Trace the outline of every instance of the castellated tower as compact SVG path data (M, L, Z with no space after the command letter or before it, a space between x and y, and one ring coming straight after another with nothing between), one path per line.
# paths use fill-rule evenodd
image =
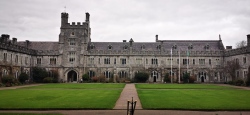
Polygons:
M88 13L86 13L86 18L85 22L72 22L71 25L68 21L69 14L65 12L64 12L62 13L61 14L61 24L59 38L59 55L61 58L61 66L65 67L74 68L80 67L84 67L84 61L85 57L84 56L87 52L87 47L89 42L91 42L90 34L91 36L90 20L89 22L90 14Z

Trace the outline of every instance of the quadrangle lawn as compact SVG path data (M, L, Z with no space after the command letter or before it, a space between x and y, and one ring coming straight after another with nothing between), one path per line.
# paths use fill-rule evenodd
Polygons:
M103 84L94 83L94 84L89 83L75 84L69 84L46 84L38 86L29 87L17 89L0 90L0 109L112 109L120 95L125 85L126 84L113 84L109 83ZM142 105L143 109L166 109L189 110L250 110L250 90L243 90L229 87L225 86L220 86L212 84L136 84L137 91Z
M243 90L224 86L220 86L211 84L205 85L207 84L137 84L136 86L139 97L141 102L144 109L166 109L189 110L250 110L250 90Z
M0 109L112 109L115 105L116 102L119 97L122 90L125 84L46 84L44 85L31 87L12 90L0 90Z

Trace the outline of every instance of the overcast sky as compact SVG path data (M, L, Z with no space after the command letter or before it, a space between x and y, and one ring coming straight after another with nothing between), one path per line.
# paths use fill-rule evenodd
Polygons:
M236 42L247 39L246 35L250 33L250 0L0 0L0 34L8 34L12 37L16 37L20 41L28 40L33 41L58 41L58 37L60 30L61 12L64 12L66 7L66 12L69 13L69 22L85 22L85 12L90 12L90 25L92 29L91 37L92 41L99 42L119 42L133 38L135 42L155 42L155 35L158 34L160 40L219 40L219 33L225 46L230 45L234 47Z

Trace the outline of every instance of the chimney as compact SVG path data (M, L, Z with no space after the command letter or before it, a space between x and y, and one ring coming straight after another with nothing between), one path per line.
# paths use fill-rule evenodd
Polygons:
M156 35L155 37L156 39L156 43L158 40L158 35Z
M232 46L226 46L226 48L227 50L232 49Z
M86 13L86 18L85 22L89 22L90 15L87 11Z
M3 42L7 42L9 39L9 35L7 34L2 34L1 37Z
M26 45L27 49L30 43L30 41L28 40L26 40Z
M247 37L247 46L250 46L250 34L248 34Z
M12 43L15 44L17 43L17 38L12 38Z

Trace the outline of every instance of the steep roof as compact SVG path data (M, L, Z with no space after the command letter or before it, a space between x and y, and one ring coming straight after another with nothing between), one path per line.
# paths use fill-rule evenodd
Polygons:
M223 49L220 48L221 41L217 40L163 40L165 41L149 42L132 42L132 49L136 51L146 50L149 51L157 51L160 49L156 47L160 47L164 49L162 50L172 50L170 49L174 46L176 46L176 49L181 49L179 50L185 51L190 47L192 46L192 49L190 50L197 51L195 50L200 51L205 50L206 45L207 46L210 48L206 49L207 50L213 50L211 51L218 50L222 50L225 48L222 45ZM130 45L130 42L91 42L89 45L89 47L94 46L94 48L92 49L89 50L123 50L125 46L128 46L129 49ZM107 48L110 46L112 46L112 48L110 49ZM145 48L142 48L143 47Z
M30 41L29 44L28 48L36 50L40 51L39 50L45 51L46 50L58 50L59 47L58 42L44 42L34 41L36 42ZM22 42L17 42L18 45L26 47L24 46L26 46L26 42L24 41L20 41Z

